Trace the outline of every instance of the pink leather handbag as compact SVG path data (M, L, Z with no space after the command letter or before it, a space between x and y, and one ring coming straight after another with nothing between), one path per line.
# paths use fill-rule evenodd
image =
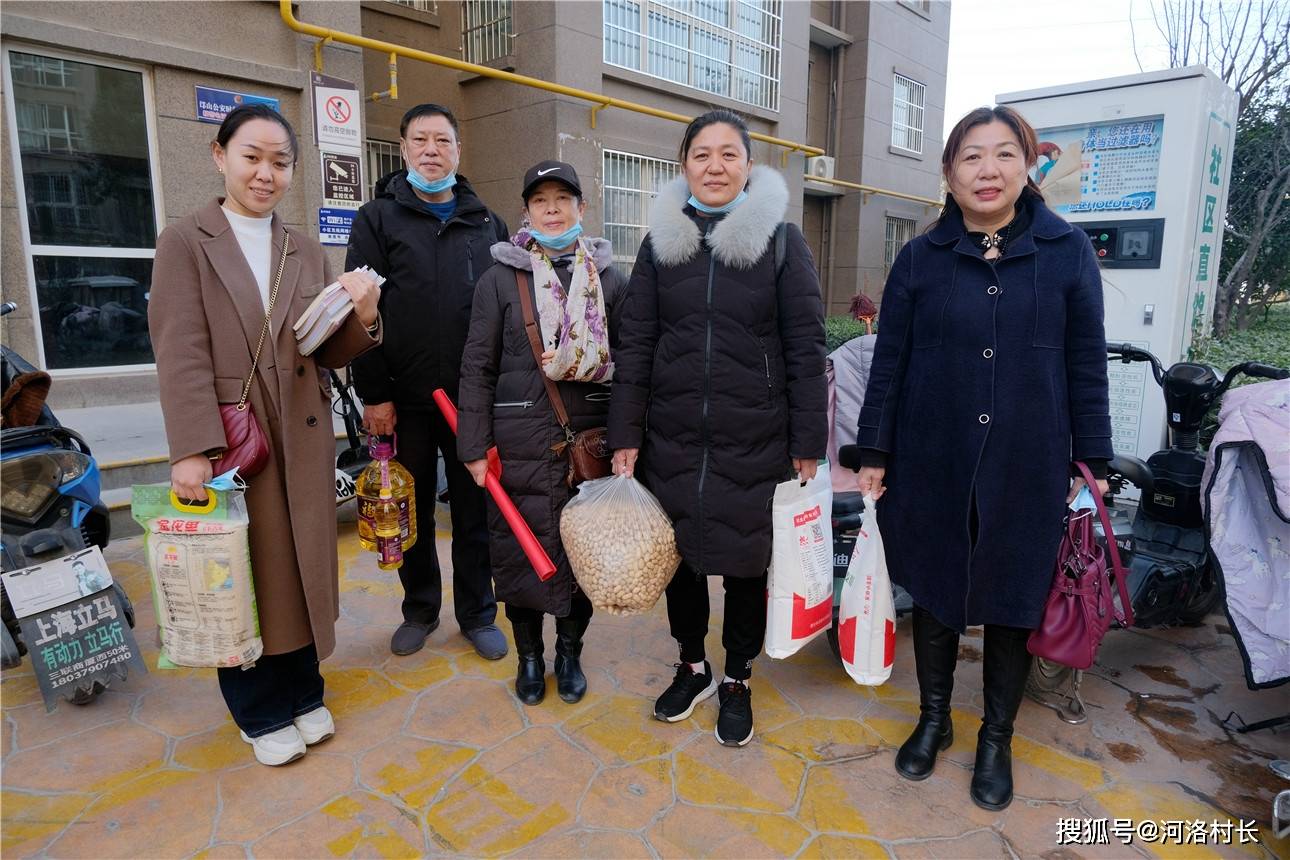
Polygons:
M1045 605L1040 626L1031 633L1027 645L1029 652L1035 656L1078 669L1088 669L1092 664L1103 637L1114 621L1127 628L1134 623L1131 601L1126 588L1126 575L1119 556L1108 514L1091 472L1084 463L1077 461L1076 465L1092 492L1107 541L1111 568L1108 573L1106 553L1096 539L1092 511L1069 512L1059 550L1051 589ZM1111 581L1113 575L1121 606L1115 606Z

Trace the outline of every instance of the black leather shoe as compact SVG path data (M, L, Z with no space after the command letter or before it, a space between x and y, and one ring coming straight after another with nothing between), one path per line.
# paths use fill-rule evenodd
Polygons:
M546 688L541 619L535 622L511 620L518 659L518 665L515 686L516 695L524 705L537 705L544 699Z
M1014 723L1022 698L1031 660L1026 644L1030 630L1021 628L986 625L984 636L983 675L984 709L983 724L979 734L970 794L974 803L987 810L996 811L1006 808L1013 800L1013 787L1011 745Z
M582 637L587 625L587 620L571 618L556 618L556 653L554 668L559 696L565 703L576 703L584 697L587 689L587 681L580 665L580 657L583 646Z
M933 773L938 753L952 745L953 737L950 703L959 642L958 632L942 624L923 608L915 606L913 614L913 641L920 695L920 718L914 731L900 748L895 759L895 768L902 777L916 781L924 780Z

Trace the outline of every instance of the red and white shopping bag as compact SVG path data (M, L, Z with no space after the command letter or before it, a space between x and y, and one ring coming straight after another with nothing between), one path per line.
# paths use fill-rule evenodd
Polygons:
M768 599L765 650L770 657L780 659L790 656L830 626L832 619L833 593L833 545L831 521L832 487L828 464L820 463L815 477L803 485L795 479L777 485L772 504L773 532L773 551L768 583Z
M892 589L888 573L883 543L876 518L876 502L867 495L863 529L859 532L840 598L838 641L843 663L849 675L859 684L875 686L884 683L890 676L894 660L895 640L895 615Z

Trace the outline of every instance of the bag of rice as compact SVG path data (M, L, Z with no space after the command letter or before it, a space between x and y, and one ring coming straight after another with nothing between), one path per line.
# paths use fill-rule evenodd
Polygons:
M669 583L680 562L672 523L655 497L633 477L609 476L581 483L577 494L563 508L560 523L561 539L575 578L594 606L613 614L642 613L652 608Z
M242 490L209 490L206 503L187 506L174 496L168 484L136 485L132 489L132 516L145 531L145 551L162 645L158 667L228 668L256 662L263 652L250 561L248 537L249 521Z

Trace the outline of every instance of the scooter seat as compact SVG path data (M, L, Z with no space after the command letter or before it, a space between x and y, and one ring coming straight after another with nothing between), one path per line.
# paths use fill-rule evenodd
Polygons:
M832 504L832 518L837 519L861 513L865 510L863 494L859 492L834 493Z

